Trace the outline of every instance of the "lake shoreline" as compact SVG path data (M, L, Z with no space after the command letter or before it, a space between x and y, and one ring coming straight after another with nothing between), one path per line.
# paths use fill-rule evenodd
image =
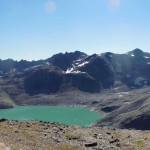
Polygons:
M18 106L17 104L17 106L11 109L1 109L0 112L0 116L1 118L5 118L11 120L37 120L63 123L66 124L72 124L83 126L88 126L92 124L96 121L102 119L103 117L100 113L96 113L92 111L87 107L75 106L57 105L56 107L55 105L51 106L43 106L45 105L39 106L28 105L22 106Z

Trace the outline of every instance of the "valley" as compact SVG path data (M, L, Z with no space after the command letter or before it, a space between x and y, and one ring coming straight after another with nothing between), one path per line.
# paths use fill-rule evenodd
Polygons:
M0 61L0 68L1 72L0 87L1 92L0 99L0 108L10 108L18 105L53 106L51 105L80 106L87 107L103 115L103 119L93 123L92 126L112 126L116 128L130 128L144 130L150 130L150 85L149 70L150 54L138 49L134 50L124 54L115 54L108 52L101 54L95 54L88 56L87 54L77 51L71 53L57 54L47 59L43 60L29 62L24 60L19 61L7 60Z

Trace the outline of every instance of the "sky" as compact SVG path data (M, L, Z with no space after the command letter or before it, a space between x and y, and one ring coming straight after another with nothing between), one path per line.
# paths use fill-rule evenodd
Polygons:
M78 50L88 54L108 52L108 51L116 53L125 53L134 49L139 48L146 52L150 52L150 0L0 0L0 59L4 59L11 58L15 60L22 60L20 59L32 60L45 59L57 53L74 52L72 51Z

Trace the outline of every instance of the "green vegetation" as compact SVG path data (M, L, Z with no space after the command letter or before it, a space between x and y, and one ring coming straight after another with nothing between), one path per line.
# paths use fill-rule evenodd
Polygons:
M127 150L140 150L141 148L142 147L143 147L145 143L144 140L136 140L138 141L134 141L133 144L136 146L128 148Z
M71 133L67 132L65 135L66 139L71 140L79 139L80 136L75 133Z
M144 146L145 142L144 144L144 140L140 140L136 141L133 143L140 147Z
M67 145L62 145L58 146L59 147L55 149L57 150L79 150L79 148L78 147L74 147L66 144Z
M135 150L135 148L133 147L129 148L126 150Z
M132 142L139 148L137 149L141 149L141 147L143 147L145 143L144 140L139 140Z

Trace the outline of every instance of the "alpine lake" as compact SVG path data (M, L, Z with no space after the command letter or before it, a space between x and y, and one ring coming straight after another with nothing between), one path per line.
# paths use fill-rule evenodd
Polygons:
M9 120L38 120L50 122L56 122L69 125L74 125L87 126L103 117L101 114L96 113L92 111L91 112L89 108L78 107L60 106L16 106L16 107L8 109L0 109L0 118L5 118Z

